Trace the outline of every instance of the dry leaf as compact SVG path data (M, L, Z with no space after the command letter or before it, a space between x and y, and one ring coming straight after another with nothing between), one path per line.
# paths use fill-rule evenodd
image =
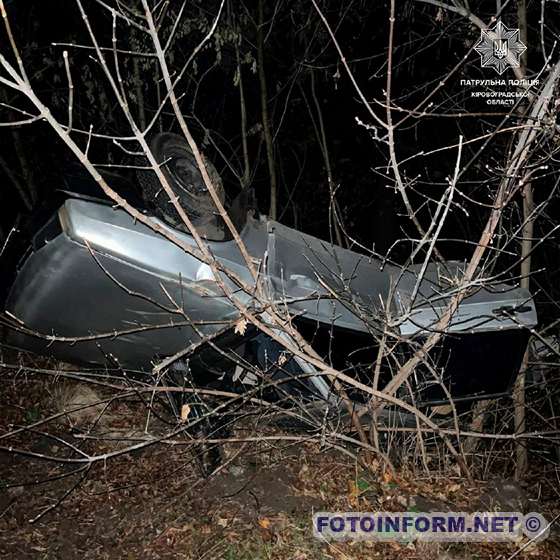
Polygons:
M191 408L189 404L183 404L181 410L181 421L183 422L187 421L189 415L191 410Z
M402 506L404 507L402 508L407 508L408 506L408 501L406 497L402 495L398 495L396 499L398 504Z
M248 323L247 320L243 317L241 317L236 323L235 325L234 332L242 336L245 334Z
M355 480L349 480L348 483L348 500L351 506L353 507L357 507L358 503L358 498L360 494L360 490L359 489L354 481Z
M269 529L271 524L271 521L267 518L260 518L258 521L259 526L264 529Z

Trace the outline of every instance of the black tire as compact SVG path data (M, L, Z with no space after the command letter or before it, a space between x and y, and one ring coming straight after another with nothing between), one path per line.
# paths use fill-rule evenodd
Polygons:
M150 143L150 148L163 173L177 197L180 204L190 219L195 221L211 219L216 213L216 207L203 179L191 149L185 139L178 135L171 133L159 133L153 137ZM136 175L142 190L143 196L148 207L152 207L159 217L174 227L184 229L183 222L162 186L155 172L151 169L138 169ZM205 157L205 163L208 174L221 202L225 202L225 193L221 179L214 166Z

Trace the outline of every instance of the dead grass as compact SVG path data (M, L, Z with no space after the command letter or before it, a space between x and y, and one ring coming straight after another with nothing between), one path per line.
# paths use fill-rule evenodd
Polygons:
M28 520L62 496L76 481L75 475L56 480L72 468L6 453L0 454L0 549L4 558L96 558L280 560L440 559L444 560L506 558L515 552L515 545L496 544L354 543L321 543L312 536L311 515L317 509L347 511L399 511L435 503L461 512L475 506L488 487L482 481L470 486L455 473L435 476L402 468L395 477L379 470L365 471L339 452L319 450L315 445L280 445L262 441L246 447L238 457L239 445L228 444L227 452L232 461L217 477L201 478L189 446L156 445L138 454L124 456L92 469L85 481L56 509L33 525ZM101 390L90 391L71 383L62 400L51 398L60 389L41 376L13 377L13 372L3 372L0 388L4 411L0 419L2 433L11 425L25 424L65 408L69 409L105 396ZM94 433L130 433L143 430L146 412L141 402L129 401L110 407L102 426L95 427ZM558 497L539 477L543 474L536 471L527 491L539 500L530 506L548 517L559 509ZM59 443L37 434L23 433L13 444L52 455L61 451ZM560 546L556 537L522 553L517 558L559 558ZM76 440L64 423L57 423L58 435L87 446L88 451L103 452L116 444L110 441ZM94 415L68 417L74 430L96 421Z

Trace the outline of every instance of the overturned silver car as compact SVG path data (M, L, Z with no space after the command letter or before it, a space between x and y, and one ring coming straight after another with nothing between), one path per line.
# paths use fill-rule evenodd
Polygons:
M80 364L108 366L128 371L150 372L157 363L190 347L195 349L181 358L199 383L223 379L224 374L244 380L252 365L273 376L283 377L287 384L315 399L329 399L331 389L327 380L300 357L279 358L284 350L278 343L252 327L234 328L239 316L237 305L224 295L211 268L107 200L81 194L69 182L64 201L33 238L28 250L21 258L5 299L7 327L4 344ZM241 238L266 285L271 299L288 309L299 332L331 366L370 383L376 355L374 335L382 330L382 321L390 317L395 336L405 354L430 333L447 306L455 278L461 277L461 263L453 262L405 269L325 242L263 217L255 217L244 193L227 206ZM440 344L432 352L440 380L419 368L414 380L416 405L443 404L449 399L468 401L506 394L510 389L526 348L529 329L537 324L536 308L529 292L508 284L494 284L491 289L481 287L464 298ZM236 243L212 208L189 151L172 135L161 135L158 156L198 228L216 260L252 287L255 282ZM160 227L194 248L195 241L163 202L157 210L145 210ZM225 274L220 280L229 284L237 302L250 307L253 296L249 291L237 288ZM150 192L151 177L143 174L138 181L151 198L158 196L156 187ZM379 379L379 389L392 378L392 368L384 368ZM212 343L196 344L213 334Z

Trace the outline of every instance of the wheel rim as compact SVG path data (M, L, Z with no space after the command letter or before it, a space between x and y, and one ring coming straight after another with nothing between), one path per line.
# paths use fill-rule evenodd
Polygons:
M185 154L180 156L171 156L166 166L172 178L179 187L188 194L192 196L204 196L209 193L194 159L190 154Z

